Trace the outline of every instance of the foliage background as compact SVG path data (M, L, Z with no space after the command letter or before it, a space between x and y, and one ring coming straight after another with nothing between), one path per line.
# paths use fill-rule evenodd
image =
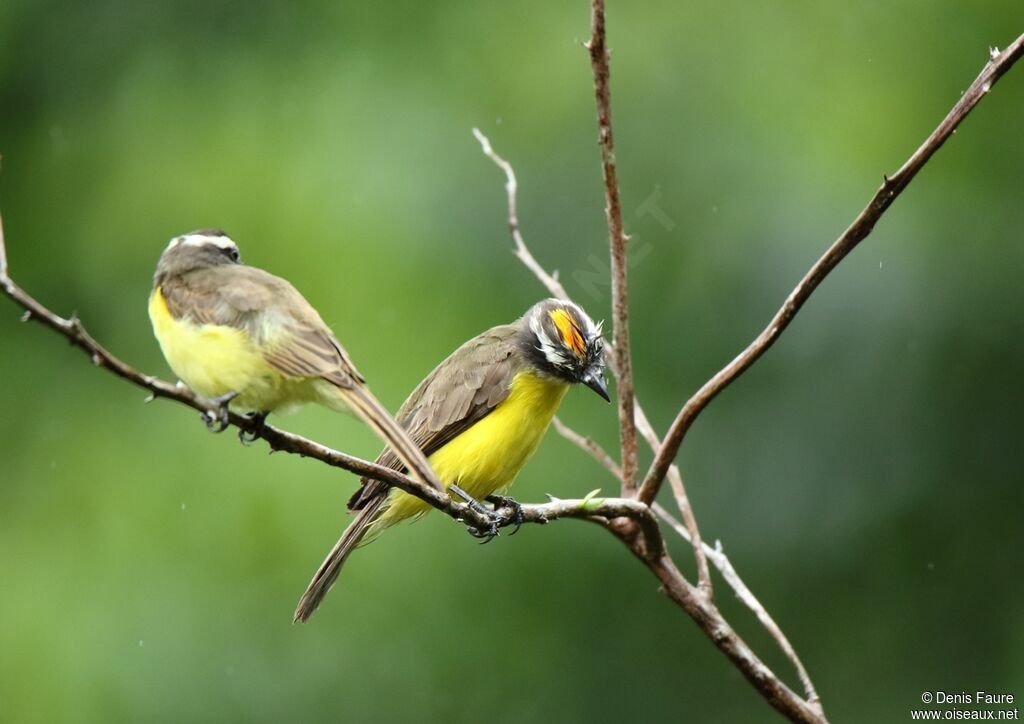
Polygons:
M608 288L591 281L607 258L590 71L579 41L588 35L587 3L95 2L7 0L0 5L0 197L15 277L57 312L78 311L101 342L140 368L168 376L144 312L151 272L167 238L195 227L224 226L241 245L244 259L294 280L334 327L380 397L393 408L428 370L468 336L519 315L542 291L510 255L501 178L468 132L479 125L520 172L523 228L537 255L597 318L609 316ZM289 623L296 597L343 525L352 476L205 432L193 412L165 403L143 406L141 392L92 367L51 333L18 324L18 309L0 304L0 721L640 721L763 722L774 715L620 546L594 527L566 521L481 547L440 515L393 531L352 559L340 584L309 626ZM1021 566L1022 276L1024 71L1013 71L897 203L871 238L823 286L775 350L706 411L680 457L705 537L722 539L737 568L792 638L835 721L904 721L923 690L1024 692L1024 587ZM617 147L628 227L635 237L632 310L639 395L662 430L685 397L757 333L801 274L946 112L982 65L989 45L1005 45L1022 30L1017 2L685 2L610 3ZM525 501L611 486L591 461L551 434L515 489ZM311 408L278 423L368 458L377 441L354 421ZM563 418L613 447L615 411L583 390L566 399ZM718 595L745 637L791 680L789 667L722 585ZM641 211L652 198L672 223Z

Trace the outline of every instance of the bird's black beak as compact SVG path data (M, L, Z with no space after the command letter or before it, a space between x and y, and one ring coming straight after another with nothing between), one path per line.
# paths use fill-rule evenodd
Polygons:
M587 371L581 379L582 383L591 389L607 401L611 401L608 393L603 371Z

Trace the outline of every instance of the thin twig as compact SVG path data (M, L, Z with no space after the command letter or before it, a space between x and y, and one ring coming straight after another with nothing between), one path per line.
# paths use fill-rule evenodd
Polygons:
M610 88L610 55L606 41L605 8L604 0L592 0L591 37L587 44L593 73L602 168L605 187L606 214L609 231L615 368L617 372L616 386L619 418L623 496L629 496L635 493L637 470L637 445L634 415L634 390L628 316L627 249L628 237L624 231L615 157Z
M643 549L637 550L630 545L631 551L646 565L662 584L662 591L691 617L698 626L736 667L770 705L791 721L813 724L826 724L827 720L818 701L810 702L803 699L786 685L753 651L724 618L713 602L685 580L668 554L652 560Z
M513 169L510 164L497 154L493 149L488 138L478 128L472 128L473 134L481 145L483 153L495 163L505 173L508 210L508 229L516 248L515 253L520 260L542 283L554 297L565 300L569 299L567 292L558 280L547 272L537 261L527 247L521 234L517 212L517 180Z
M553 423L557 433L586 452L597 461L621 483L622 479L622 470L612 457L596 441L577 432L555 417Z
M880 218L927 162L952 134L963 120L988 93L1001 76L1007 72L1024 53L1024 35L1020 35L1004 52L991 51L988 63L939 125L893 176L884 178L884 182L861 213L807 273L791 293L768 325L748 347L703 385L683 406L676 417L640 488L639 498L648 504L654 500L667 471L692 423L711 400L749 368L771 347L814 291L837 264L869 235Z
M809 703L820 705L820 700L810 677L795 650L781 629L764 607L743 581L735 570L723 549L719 540L713 548L702 542L703 550L741 601L753 612L763 626L775 640L793 665L803 686ZM652 508L656 515L664 521L679 535L685 540L692 543L688 528L658 503L654 503Z

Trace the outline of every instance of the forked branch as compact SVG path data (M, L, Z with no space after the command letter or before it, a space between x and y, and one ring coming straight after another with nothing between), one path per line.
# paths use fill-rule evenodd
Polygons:
M737 596L755 615L790 660L797 672L809 703L817 704L819 700L816 690L805 668L785 634L738 574L725 554L720 541L716 541L716 547L712 548L705 543L698 541L705 563L710 559ZM615 477L620 480L621 471L606 451L593 440L580 434L556 418L555 425L558 433L592 457ZM685 540L693 546L694 542L688 528L658 503L654 503L651 510ZM682 480L678 470L674 464L669 470L669 479L675 489L682 486ZM681 511L689 510L688 500L682 499L677 495L676 502ZM645 427L638 409L638 429L646 438ZM661 444L655 435L652 445L655 449Z
M869 233L890 205L993 85L1024 53L1024 35L1003 52L991 50L989 62L936 130L892 177L888 177L865 209L799 283L765 330L735 359L706 383L681 409L664 441L660 441L637 402L626 419L620 414L620 434L623 440L623 467L618 466L598 444L557 421L557 431L592 456L622 482L624 491L632 490L627 464L625 426L637 425L657 454L636 496L643 503L652 504L664 479L668 475L685 527L657 505L656 510L693 546L698 565L699 587L694 588L682 576L667 553L661 558L645 558L646 565L663 582L663 590L697 622L773 707L794 721L826 721L820 701L806 670L786 636L738 576L719 545L714 550L702 542L681 477L673 462L686 431L707 404L767 351L828 273ZM786 687L746 646L724 620L712 601L707 559L711 560L739 597L752 610L795 667L808 699L803 700ZM625 264L616 268L616 250L624 251L627 238L622 230L620 210L617 224L612 210L619 208L611 130L610 99L608 92L608 55L605 41L604 0L592 0L592 38L588 44L594 73L612 255L613 293L618 281L625 282ZM506 173L511 228L519 256L554 295L568 298L562 285L552 286L550 277L528 250L519 232L515 205L516 179L510 165L495 153L484 135L473 129L484 150ZM632 377L626 342L624 361L617 344L609 356L610 367L619 375L621 413L623 371L632 397ZM627 298L624 282L613 301L617 342L621 342L620 329L628 331ZM628 529L609 526L635 553L642 550Z

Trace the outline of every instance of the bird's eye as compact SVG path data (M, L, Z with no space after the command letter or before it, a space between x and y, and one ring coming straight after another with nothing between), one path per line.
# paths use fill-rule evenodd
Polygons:
M230 247L225 250L226 255L234 262L238 262L240 259L240 255L238 249L235 247Z

